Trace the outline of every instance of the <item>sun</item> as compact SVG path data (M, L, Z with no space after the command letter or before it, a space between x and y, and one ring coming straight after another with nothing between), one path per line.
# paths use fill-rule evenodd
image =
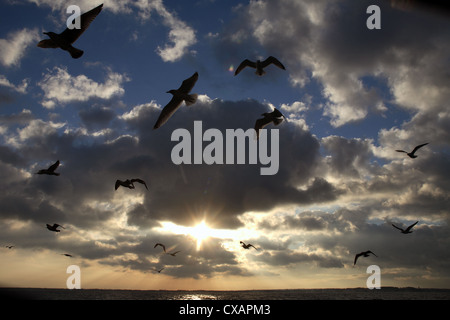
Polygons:
M197 251L200 250L201 245L202 241L211 236L212 232L212 229L207 226L204 220L203 221L196 225L197 226L191 227L189 234L192 236L197 240Z

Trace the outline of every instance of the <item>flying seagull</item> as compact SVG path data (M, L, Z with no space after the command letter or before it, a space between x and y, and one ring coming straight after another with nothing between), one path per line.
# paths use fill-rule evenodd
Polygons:
M83 55L84 51L83 51L72 46L72 45L82 34L89 26L90 24L102 10L103 3L95 8L83 14L79 17L80 21L80 28L76 28L76 26L72 25L72 29L67 28L59 34L52 32L43 32L51 39L45 39L40 41L37 46L43 48L61 48L61 49L69 52L71 56L75 59L79 58Z
M59 232L62 231L56 228L60 227L62 228L65 229L64 227L60 225L55 223L55 224L52 225L46 224L48 230L56 232Z
M154 268L153 270L159 273L161 273L161 272L164 268L163 266L162 268L158 270L159 269Z
M11 249L16 246L13 245L6 245L5 247L9 249Z
M157 246L161 246L163 248L164 252L166 252L165 245L164 245L160 243L156 243L154 247L155 249Z
M181 85L177 90L173 89L166 92L172 94L173 96L169 103L165 106L161 112L157 121L155 124L153 129L156 129L160 127L168 121L170 117L174 114L181 105L184 100L187 107L193 104L197 101L198 95L196 94L188 94L192 89L197 81L199 76L196 71L190 78L184 80Z
M73 257L73 255L65 253L60 254L68 257Z
M253 247L254 249L259 250L251 244L246 244L242 241L240 241L241 246L245 249L250 249L250 247Z
M264 75L266 73L263 69L269 65L272 64L284 70L286 70L284 66L279 60L272 56L269 56L266 60L262 61L258 60L255 62L246 59L243 61L241 63L238 67L235 72L235 76L241 72L245 67L249 67L257 69L256 70L256 74L260 76Z
M144 180L136 178L134 179L128 179L124 181L118 180L116 180L115 185L115 190L116 190L121 186L126 187L130 189L135 189L134 182L138 182L144 185L148 191L148 189L147 185Z
M412 233L411 229L420 221L417 221L405 229L400 228L400 227L396 226L393 224L391 225L395 228L401 231L401 233L405 234Z
M274 108L274 111L273 111L269 113L265 113L261 114L265 117L256 120L254 128L256 132L257 138L258 140L259 138L259 130L264 128L266 126L272 122L275 124L273 125L279 125L283 120L283 119L287 121L285 117L278 109Z
M368 254L372 254L377 257L374 253L369 250L369 251L362 252L355 255L354 264L355 265L357 261L357 260L360 256L367 257L370 255Z
M415 154L416 151L420 148L428 144L429 143L423 143L425 144L421 144L417 146L412 150L414 151L409 152L402 150L397 150L395 151L405 153L411 158L417 158L417 156Z
M36 174L43 174L59 176L61 174L54 171L59 167L60 163L60 161L58 160L47 169L43 169L39 170Z
M167 254L174 256L178 253L182 251L177 251L172 253L171 252L167 252Z

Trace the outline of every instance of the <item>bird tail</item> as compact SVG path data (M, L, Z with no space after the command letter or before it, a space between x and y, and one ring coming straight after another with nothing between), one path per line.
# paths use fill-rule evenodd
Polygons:
M83 55L84 51L76 48L72 46L71 45L68 49L69 52L72 57L72 58L77 59L81 57Z
M198 97L198 94L190 94L190 96L189 94L185 100L186 105L189 106L193 104L197 101Z

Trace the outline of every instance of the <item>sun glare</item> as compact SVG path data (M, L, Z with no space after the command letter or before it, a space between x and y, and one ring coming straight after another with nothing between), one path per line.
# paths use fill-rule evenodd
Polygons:
M202 222L191 228L190 235L194 237L197 241L197 251L200 250L201 245L202 241L211 236L213 229L209 228L206 224L204 220Z
M164 230L172 232L176 234L181 234L189 236L196 240L196 249L200 250L203 241L210 237L225 239L236 239L237 235L235 230L218 229L210 228L204 220L192 227L188 227L176 225L170 222L163 222L162 224Z

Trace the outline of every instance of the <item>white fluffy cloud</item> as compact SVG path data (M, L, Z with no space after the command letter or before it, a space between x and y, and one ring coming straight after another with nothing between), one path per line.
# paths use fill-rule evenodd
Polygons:
M42 80L39 84L40 88L44 91L44 99L41 104L47 108L53 108L58 105L63 105L70 102L83 102L93 98L109 99L115 96L119 96L123 95L125 91L122 86L123 83L130 80L127 76L108 70L105 81L102 83L97 82L84 75L73 76L68 72L66 68L55 67L46 74L45 74Z
M20 85L15 85L8 80L5 76L1 75L0 76L0 86L3 86L11 89L17 92L22 93L26 93L26 90L28 86L28 80L26 79L24 79Z
M24 28L24 29L9 33L6 39L0 39L0 63L7 67L16 66L20 64L20 61L24 55L26 50L28 46L36 41L38 41L39 37L37 29L32 29Z

